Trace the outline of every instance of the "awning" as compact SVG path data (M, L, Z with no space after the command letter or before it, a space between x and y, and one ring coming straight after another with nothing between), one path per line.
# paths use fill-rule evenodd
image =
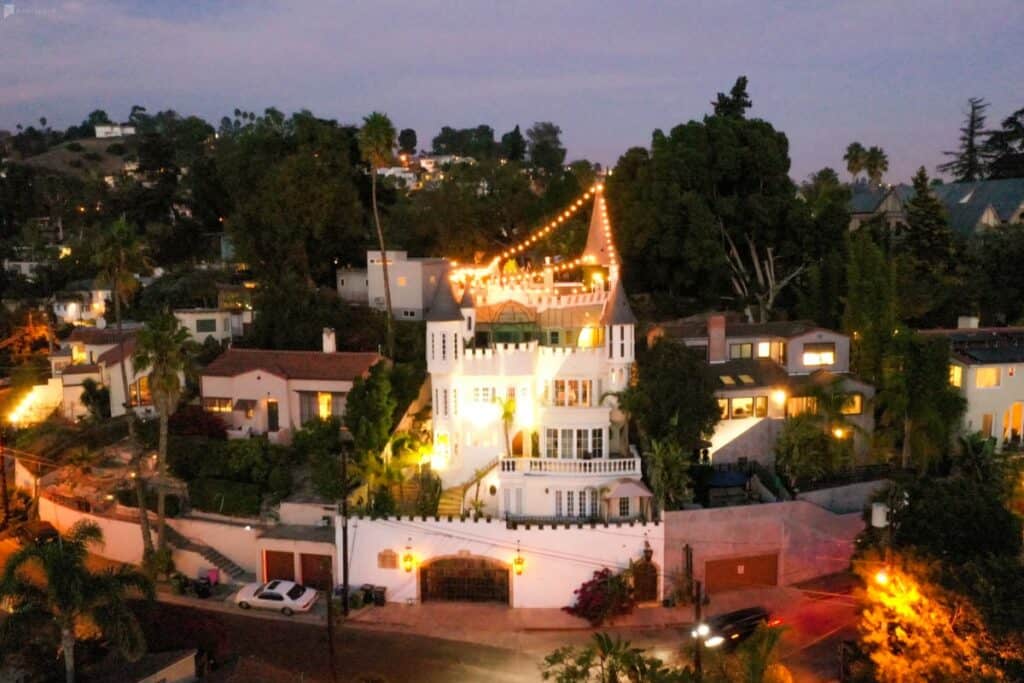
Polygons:
M256 408L257 403L257 399L239 399L235 401L233 409L235 411L245 411Z
M653 494L641 481L629 479L623 479L615 483L604 497L605 499L638 497L641 498L650 498Z

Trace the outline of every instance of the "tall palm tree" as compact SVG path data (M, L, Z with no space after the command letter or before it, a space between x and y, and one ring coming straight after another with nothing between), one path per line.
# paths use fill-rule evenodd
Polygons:
M506 457L512 457L512 446L511 429L515 419L516 411L516 403L514 398L508 398L504 400L496 397L495 401L499 404L504 432L506 452L505 453Z
M158 477L158 533L157 547L161 550L166 549L165 520L168 426L169 416L175 412L182 390L182 376L189 364L191 356L191 343L188 330L182 326L174 315L167 310L152 318L138 333L133 359L133 365L136 372L148 372L150 388L159 416L159 427L157 473Z
M149 271L151 265L145 253L143 244L132 227L122 218L113 223L101 237L94 256L94 262L98 268L97 281L110 287L114 301L114 310L120 356L125 359L124 338L122 320L122 308L139 287L134 273ZM123 406L128 419L130 446L133 450L134 477L144 550L148 556L153 550L145 502L145 486L141 474L141 452L136 443L134 418L131 414L131 402L126 367L126 363L122 360L120 370L124 401Z
M865 168L865 159L867 151L861 143L856 141L849 144L843 158L847 165L847 169L854 181Z
M869 179L869 182L877 186L881 184L882 178L889 168L889 164L887 155L881 147L873 146L867 150L864 160L864 167Z
M20 648L30 637L43 633L58 641L64 659L66 683L74 683L76 674L75 659L76 629L92 625L127 659L134 661L144 654L146 646L139 624L125 601L126 592L133 589L141 591L149 598L154 597L153 585L146 576L126 565L96 573L90 571L85 564L89 545L102 542L102 532L96 523L81 521L57 541L26 544L9 557L0 580L0 598L11 601L12 609L0 627L0 642Z
M379 112L374 112L364 118L364 126L359 130L358 139L362 158L369 166L371 181L371 196L373 213L381 256L387 318L386 327L388 356L394 358L394 335L390 285L384 237L379 214L377 196L377 170L391 163L396 143L396 130L387 115Z

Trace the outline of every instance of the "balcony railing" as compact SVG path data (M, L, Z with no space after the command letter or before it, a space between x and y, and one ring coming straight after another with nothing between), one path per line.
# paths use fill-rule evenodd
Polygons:
M569 475L591 474L600 475L637 475L641 474L640 459L630 457L625 458L573 459L537 458L501 458L500 463L500 472L505 473Z

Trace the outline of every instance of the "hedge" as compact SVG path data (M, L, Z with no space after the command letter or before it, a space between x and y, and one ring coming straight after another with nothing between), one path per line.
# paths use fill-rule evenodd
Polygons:
M260 514L261 494L259 485L214 478L199 478L189 484L190 500L193 508L204 511L233 516L256 516Z

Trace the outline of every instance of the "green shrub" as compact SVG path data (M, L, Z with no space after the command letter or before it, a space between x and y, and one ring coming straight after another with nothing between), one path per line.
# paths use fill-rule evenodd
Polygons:
M123 156L126 152L126 147L121 143L113 143L106 148L106 153L116 156Z
M417 514L422 515L432 516L437 514L442 493L442 483L440 477L430 472L425 472L418 476L419 490L415 504Z
M94 162L98 162L102 159L102 155L96 152L86 152L81 156L85 159Z
M292 479L291 470L285 465L280 464L274 466L270 471L266 484L266 490L269 495L276 500L280 500L286 497L291 493L292 487Z
M375 517L384 517L394 515L397 510L396 501L388 488L384 486L380 486L372 499L370 509L370 514Z
M260 487L254 484L213 478L199 478L189 484L190 498L193 507L204 511L233 516L257 516L260 512L261 502Z
M83 147L80 143L76 142L72 142L67 145L67 150L74 152L79 152L83 151Z

